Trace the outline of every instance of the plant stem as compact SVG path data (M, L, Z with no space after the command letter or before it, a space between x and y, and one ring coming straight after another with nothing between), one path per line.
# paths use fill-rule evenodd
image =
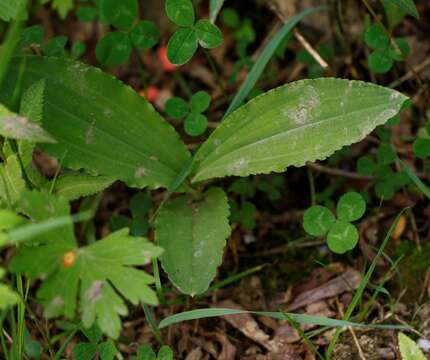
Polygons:
M164 342L162 338L161 333L153 317L150 309L148 305L144 303L143 304L143 308L145 315L145 316L152 331L156 339L159 343L160 345L164 345Z

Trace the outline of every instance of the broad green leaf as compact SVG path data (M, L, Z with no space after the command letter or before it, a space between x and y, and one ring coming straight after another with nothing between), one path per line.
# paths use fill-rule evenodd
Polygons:
M363 198L359 193L355 192L348 192L341 197L337 205L337 215L339 219L351 222L360 219L364 215L366 208L366 203Z
M187 196L181 196L168 202L161 210L156 220L156 242L166 251L161 257L161 262L164 269L168 274L171 281L184 293L194 295L202 293L208 288L210 283L215 276L217 267L221 263L223 250L227 238L230 233L230 227L228 221L229 209L226 195L220 188L210 188L202 200L191 203Z
M170 62L177 65L180 65L184 64L190 60L196 51L198 46L198 41L196 33L193 28L179 28L173 35L169 40L167 47L167 56Z
M130 55L132 50L132 46L129 38L126 33L118 32L109 32L99 41L96 47L96 56L98 61L105 65L112 66L118 66L126 62Z
M335 222L335 218L332 212L328 208L319 205L315 205L306 210L303 221L303 226L306 232L311 235L316 236L323 236L328 232Z
M17 15L18 10L22 3L22 0L4 0L0 1L0 19L3 20L7 22L15 18Z
M327 244L330 250L338 254L342 254L348 251L353 249L358 243L359 235L357 228L349 222L341 220L338 220L331 228L327 235Z
M33 123L26 118L9 111L7 108L0 104L0 135L8 138L22 140L27 140L33 142L56 142L53 138L37 124Z
M165 5L167 15L170 20L179 26L189 27L193 25L195 16L194 8L191 0L166 0Z
M413 340L403 333L399 333L398 336L399 345L400 351L402 358L402 360L426 360L426 358L421 350L417 344Z
M54 188L53 193L59 196L61 196L70 201L75 200L81 197L92 195L102 191L113 183L113 179L105 176L93 176L88 174L82 173L70 173L62 176L56 179Z
M210 20L213 24L215 22L218 15L225 1L226 0L210 0L209 6L210 8L209 13L210 11Z
M261 173L282 172L289 166L302 166L308 161L322 160L343 147L363 139L377 126L383 124L399 112L404 102L407 98L399 92L368 83L329 78L304 80L285 85L255 98L226 118L201 147L195 156L192 182L231 175L242 176Z
M133 29L130 33L130 38L132 42L137 48L142 49L148 49L153 47L159 42L160 38L160 32L156 26L153 22L144 20L139 22Z
M62 160L63 166L75 169L83 169L126 182L129 186L169 187L189 159L189 153L172 126L165 122L149 103L130 88L111 76L95 68L72 60L29 56L24 69L22 86L23 90L39 80L46 79L44 102L43 127L58 140L58 144L41 147L48 153ZM10 101L14 91L20 66L20 58L16 58L11 65L8 76L0 89L0 102Z
M222 43L223 39L223 35L219 28L208 20L200 20L196 23L195 28L196 34L200 45L204 48L208 48L210 49L218 47Z
M100 7L103 19L118 29L125 31L129 30L133 23L137 15L138 7L137 0L100 0Z
M389 1L397 6L406 13L418 19L419 17L418 11L415 5L414 0L389 0Z

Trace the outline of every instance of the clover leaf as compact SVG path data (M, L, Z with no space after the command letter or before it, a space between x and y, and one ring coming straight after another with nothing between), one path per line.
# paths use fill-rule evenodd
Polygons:
M327 245L331 251L338 254L342 254L354 248L358 244L359 234L357 228L351 222L358 220L363 216L366 208L366 204L361 194L354 192L348 192L339 199L336 210L337 214L337 219L327 207L315 205L306 210L303 221L304 230L309 234L315 236L327 236Z

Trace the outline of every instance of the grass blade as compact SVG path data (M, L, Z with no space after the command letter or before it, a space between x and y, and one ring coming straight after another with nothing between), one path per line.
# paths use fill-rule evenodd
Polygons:
M292 313L274 312L249 311L245 310L222 308L207 308L203 309L198 309L175 314L164 319L160 322L158 327L162 328L185 321L206 318L229 315L250 314L269 317L280 320L293 320L298 323L332 327L343 327L348 326L358 328L368 328L391 329L408 329L408 327L395 325L368 325L360 324L344 320L340 320L323 317Z
M405 170L410 179L411 179L418 188L426 197L430 199L430 188L421 181L421 180L410 167L400 160L400 162Z
M263 72L266 66L272 57L278 47L287 35L302 19L309 15L326 9L325 5L318 7L307 9L294 16L289 19L266 46L258 59L253 66L250 72L231 103L224 116L224 118L239 107L253 88Z
M213 23L215 23L217 17L225 1L226 0L210 0L210 21Z
M395 220L392 224L385 238L373 260L367 272L361 282L359 287L356 291L352 300L343 318L346 322L350 319L356 307L360 301L362 297L364 291L367 286L379 260L383 254L384 250L390 239L393 232L396 227L399 220L401 216L407 209L406 207L398 214ZM330 359L332 353L335 345L340 335L341 329L337 329L331 341L327 350L327 358Z

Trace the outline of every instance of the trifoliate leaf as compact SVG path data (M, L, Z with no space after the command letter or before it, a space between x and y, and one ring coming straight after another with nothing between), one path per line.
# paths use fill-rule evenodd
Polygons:
M97 345L92 343L78 343L73 347L72 352L74 359L79 360L89 360L94 359L95 356L97 352Z
M366 204L363 198L359 193L355 192L348 192L341 197L338 203L337 208L337 215L339 219L351 222L360 219L363 215L366 208Z
M322 236L326 234L335 222L335 218L332 212L328 208L319 205L315 205L306 210L304 215L303 226L305 231L309 234L315 236Z
M376 24L371 24L368 28L365 33L365 43L374 49L382 48L388 45L390 40L388 36L380 25Z
M165 345L163 345L160 349L158 353L157 360L173 360L173 352L169 346Z
M68 38L64 36L58 36L53 38L52 38L42 45L41 48L44 54L48 56L52 56L61 57L66 55L65 45L66 46L68 39Z
M383 49L378 49L371 53L368 59L368 64L370 68L374 73L381 74L388 72L392 67L393 65L393 59L390 54L388 48L381 48Z

